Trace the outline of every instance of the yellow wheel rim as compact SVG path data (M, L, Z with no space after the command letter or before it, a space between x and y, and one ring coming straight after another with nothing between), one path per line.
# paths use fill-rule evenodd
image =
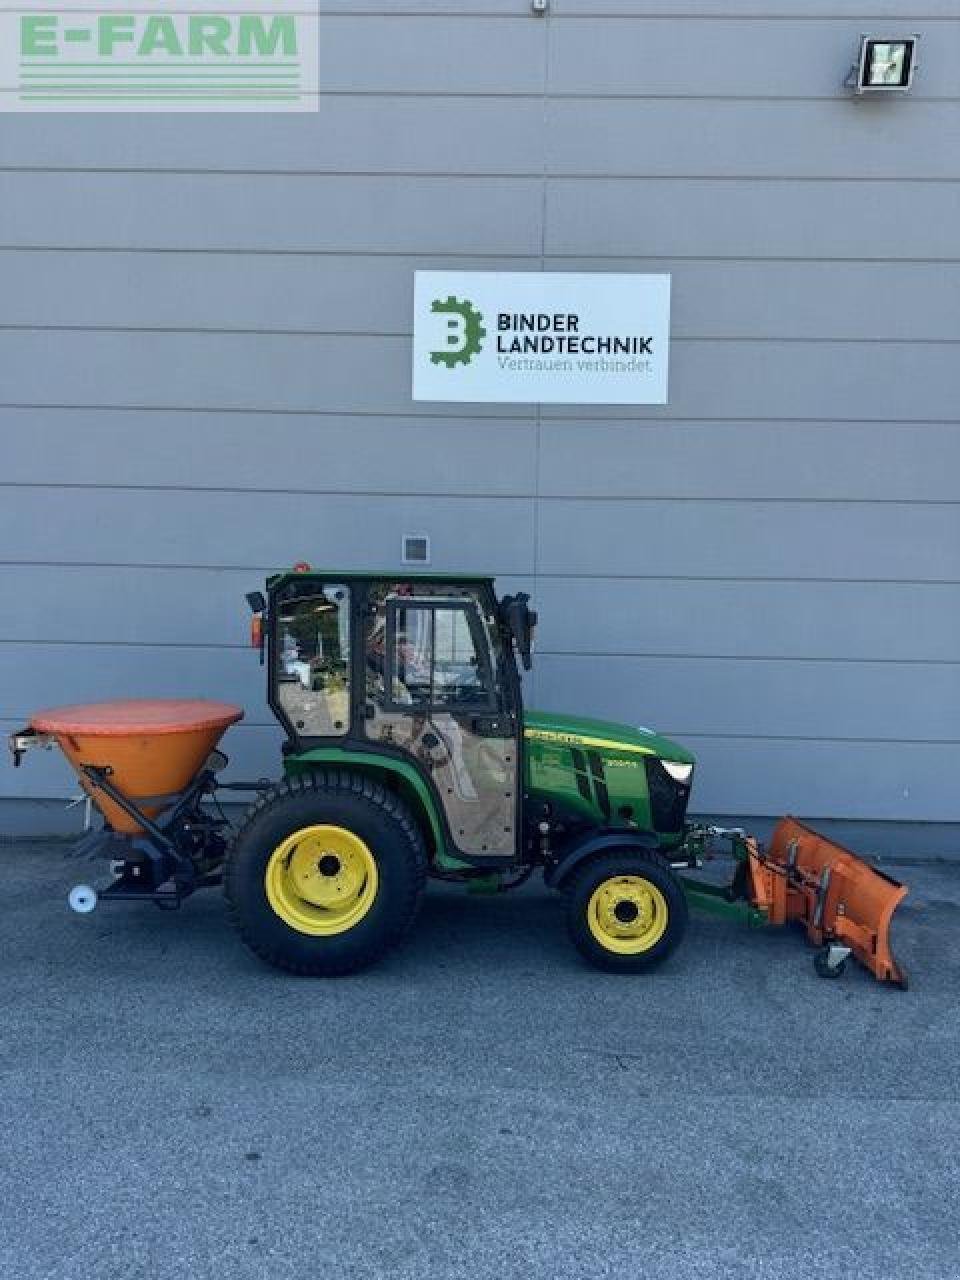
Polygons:
M314 936L329 936L343 933L357 925L369 912L376 897L378 886L377 864L366 843L350 831L337 826L315 825L298 830L285 839L271 854L265 871L265 889L270 906L277 916L298 932Z
M666 899L660 889L648 879L638 875L625 875L610 878L600 883L591 896L587 908L587 921L591 933L604 949L620 954L631 955L648 951L663 937L668 925L669 910Z

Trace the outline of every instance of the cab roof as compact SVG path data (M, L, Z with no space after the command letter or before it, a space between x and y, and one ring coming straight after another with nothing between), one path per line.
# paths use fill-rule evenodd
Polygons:
M310 567L309 569L292 569L284 570L267 578L267 587L271 588L286 579L317 578L329 582L369 581L414 581L460 583L493 583L494 575L490 574L438 572L421 570L411 570L405 567L382 570L340 570Z

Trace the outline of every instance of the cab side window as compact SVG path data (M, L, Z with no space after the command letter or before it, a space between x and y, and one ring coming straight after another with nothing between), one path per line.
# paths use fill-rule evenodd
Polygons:
M275 676L278 702L297 730L305 736L338 736L346 734L349 726L350 642L350 592L345 585L311 583L308 589L279 602L280 615L277 636Z
M391 700L394 705L437 710L460 708L487 708L492 705L494 694L489 655L478 615L471 605L393 602L389 615Z

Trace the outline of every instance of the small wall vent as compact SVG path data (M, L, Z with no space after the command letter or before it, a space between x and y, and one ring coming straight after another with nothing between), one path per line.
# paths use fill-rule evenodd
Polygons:
M430 537L425 534L404 534L402 541L402 564L426 565L430 564Z

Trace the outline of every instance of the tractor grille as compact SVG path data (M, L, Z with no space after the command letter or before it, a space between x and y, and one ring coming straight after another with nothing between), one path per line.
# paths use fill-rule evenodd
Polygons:
M691 783L678 783L668 775L658 758L649 755L645 760L647 781L653 825L656 832L667 833L679 832L683 829L691 787Z

